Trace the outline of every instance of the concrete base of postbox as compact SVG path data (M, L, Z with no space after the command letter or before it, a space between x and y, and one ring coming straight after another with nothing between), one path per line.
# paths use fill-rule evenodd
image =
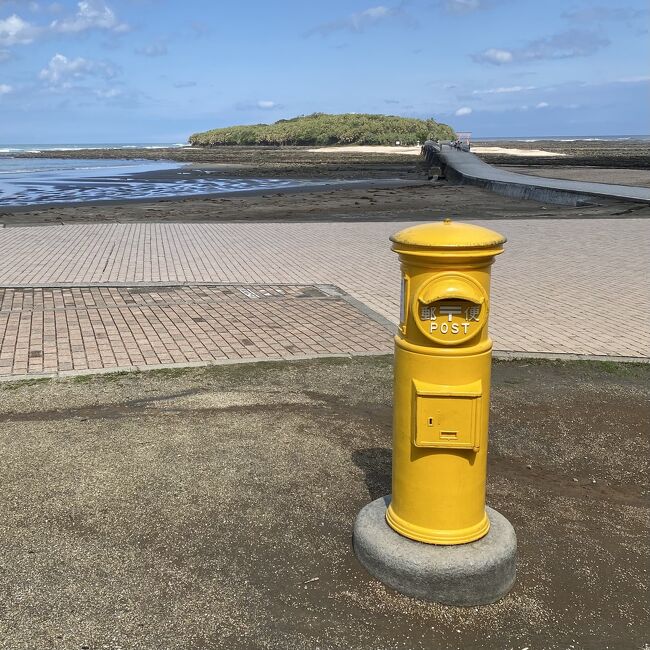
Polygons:
M517 545L515 532L508 520L495 510L486 508L491 525L488 534L477 541L465 544L444 546L417 542L395 532L387 523L385 518L386 510L390 502L390 495L371 502L360 511L354 526L353 544L357 558L372 575L383 583L402 593L414 597L450 605L463 606L475 606L493 603L507 594L515 582Z

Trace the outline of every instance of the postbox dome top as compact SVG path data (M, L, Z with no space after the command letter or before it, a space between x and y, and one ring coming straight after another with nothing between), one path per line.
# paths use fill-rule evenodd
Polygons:
M459 250L464 249L498 249L500 253L502 244L506 242L506 237L492 230L476 225L452 221L450 218L443 221L423 224L407 228L392 235L390 239L394 244L393 249L409 248Z

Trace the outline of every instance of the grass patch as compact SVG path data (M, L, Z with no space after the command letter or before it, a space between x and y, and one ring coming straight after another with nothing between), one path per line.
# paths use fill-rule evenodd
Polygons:
M6 391L10 391L18 389L48 382L53 379L49 377L39 377L41 378L25 379L14 381L9 381L0 383L0 389Z
M203 370L203 367L179 367L177 368L166 368L147 370L143 371L149 376L164 379L172 379L187 375L191 370Z
M500 365L516 364L530 366L548 366L565 369L569 371L577 371L609 374L621 377L637 377L650 376L650 363L607 360L559 359L552 359L528 357L519 357L514 359L500 358L493 358L493 364Z
M116 381L136 375L141 375L140 371L118 371L104 374L86 375L83 377L89 377L93 379L100 380L104 380L109 382Z
M167 368L155 368L131 371L118 371L107 373L92 373L60 378L42 377L0 382L0 391L10 391L54 381L79 385L85 385L118 382L125 379L138 380L148 378L163 380L173 380L190 376L193 381L216 381L226 378L233 381L254 371L255 366L265 371L282 371L301 366L332 367L348 366L352 368L362 366L368 369L386 368L393 365L393 354L380 355L328 357L308 359L288 360L262 360L250 362ZM496 366L512 367L539 366L564 370L568 373L574 373L584 375L609 375L629 379L650 378L650 363L588 360L574 360L531 358L522 357L514 359L495 358L492 363ZM519 380L505 379L505 383L519 384Z
M95 377L95 375L89 374L87 375L81 375L70 378L71 383L78 384L82 384L89 383L93 381Z
M574 364L582 364L591 368L596 369L607 374L612 374L617 376L640 377L646 375L650 375L650 364L639 362L619 362L607 360L605 361L575 361Z

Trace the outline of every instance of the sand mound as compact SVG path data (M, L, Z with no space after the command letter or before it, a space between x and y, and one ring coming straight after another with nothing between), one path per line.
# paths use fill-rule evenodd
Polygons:
M334 146L308 149L309 152L318 153L372 153L416 156L420 154L421 146L386 146L364 145L353 145L349 146ZM510 155L522 157L526 156L543 157L551 157L564 156L567 154L546 151L537 149L524 149L484 146L477 146L470 149L474 153Z
M364 145L353 145L351 146L338 146L309 149L310 152L319 153L330 153L334 152L345 153L380 153L406 155L420 155L421 146L415 146L406 147L398 146L386 146Z
M524 149L484 146L475 146L471 148L472 153L483 154L494 154L518 156L550 157L565 156L566 153L552 152L536 149Z

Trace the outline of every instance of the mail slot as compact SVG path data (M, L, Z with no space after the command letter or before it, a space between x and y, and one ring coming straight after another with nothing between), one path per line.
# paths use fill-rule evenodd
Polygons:
M402 289L399 330L395 339L392 497L386 515L387 522L397 532L418 541L436 544L457 544L471 542L484 536L490 530L485 508L491 357L492 343L488 331L490 300L490 269L495 257L503 251L504 236L485 228L446 220L405 229L391 237L394 251L400 254Z
M481 381L466 385L457 386L433 385L413 380L415 404L413 411L413 443L415 447L451 449L470 449L478 452L480 440L481 413L480 409L481 389Z
M481 286L470 278L461 276L457 273L439 273L425 283L413 305L415 321L423 334L437 344L446 345L460 345L475 337L485 325L488 315L488 301L487 294Z

